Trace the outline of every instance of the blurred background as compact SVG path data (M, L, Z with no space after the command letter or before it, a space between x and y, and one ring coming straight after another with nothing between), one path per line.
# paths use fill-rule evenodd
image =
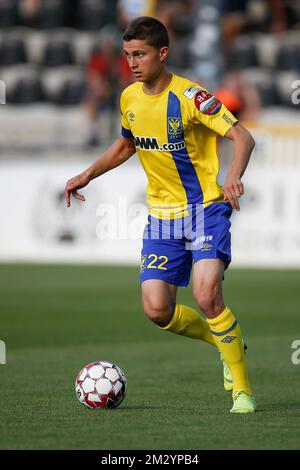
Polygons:
M0 448L14 449L300 449L299 351L295 350L299 336L300 222L300 0L0 0L0 340L6 348L6 359L0 351L1 377L0 412ZM132 18L145 14L155 16L165 23L170 33L171 47L168 65L173 72L192 79L216 94L255 136L256 147L244 178L245 194L241 200L241 211L232 215L232 237L233 267L225 275L224 296L239 320L248 349L247 360L259 410L250 420L236 421L228 412L231 406L231 395L224 395L220 362L214 349L198 342L163 333L143 316L138 279L142 233L147 215L145 191L146 178L136 156L118 168L93 181L82 191L86 197L85 204L73 199L70 208L66 209L63 192L67 180L85 169L120 135L119 95L132 80L122 50L122 32ZM83 365L95 360L114 361L124 370L129 382L128 397L116 413L88 413L81 409L74 392L74 378ZM230 141L219 138L220 178L222 184L232 153ZM190 287L178 291L178 302L196 307Z
M232 112L251 130L256 140L256 148L245 178L246 194L242 201L242 213L233 216L234 261L237 265L280 266L300 266L299 158L300 148L300 0L29 0L0 0L0 169L2 220L0 236L0 260L37 260L139 263L140 238L145 220L145 178L136 157L115 171L94 182L86 190L87 204L80 204L76 200L68 211L64 205L63 191L66 180L86 168L120 135L119 96L123 89L133 81L122 51L122 33L131 19L143 15L154 15L167 26L172 41L168 65L171 71L194 80L217 95ZM219 149L221 168L219 178L222 183L231 155L230 143L220 138Z

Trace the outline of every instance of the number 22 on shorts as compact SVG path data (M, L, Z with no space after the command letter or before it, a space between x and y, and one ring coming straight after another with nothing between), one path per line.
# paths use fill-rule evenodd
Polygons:
M148 265L147 264L147 268L152 269L156 269L167 270L167 268L163 266L168 262L168 258L165 256L164 255L158 256L155 254L149 254L148 256L148 260L152 259Z

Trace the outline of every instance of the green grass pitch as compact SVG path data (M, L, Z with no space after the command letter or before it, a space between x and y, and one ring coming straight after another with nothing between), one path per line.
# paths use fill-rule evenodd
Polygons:
M300 337L300 271L244 270L229 270L224 285L225 300L238 317L248 347L247 360L259 410L253 415L230 415L231 395L223 390L221 364L214 348L201 342L162 332L143 316L137 268L97 266L0 265L0 339L5 341L7 349L7 365L0 365L0 449L278 449L300 449L300 365L291 364L292 342ZM128 395L117 410L86 410L77 400L74 389L75 376L84 365L98 359L113 361L123 368L128 378ZM179 290L178 301L195 306L190 288Z

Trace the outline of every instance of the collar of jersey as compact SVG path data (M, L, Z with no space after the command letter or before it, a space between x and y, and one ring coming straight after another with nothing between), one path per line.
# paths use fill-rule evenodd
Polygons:
M172 78L169 84L161 93L153 95L146 94L143 90L143 85L141 82L141 91L143 95L143 97L151 100L156 99L159 97L160 97L165 94L165 93L169 91L169 90L173 84L175 79L175 75L173 74L172 73Z

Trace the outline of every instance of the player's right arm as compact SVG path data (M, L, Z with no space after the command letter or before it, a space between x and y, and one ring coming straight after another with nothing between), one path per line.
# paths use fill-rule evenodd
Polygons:
M70 205L71 194L77 199L83 201L85 200L84 196L78 192L78 190L88 185L91 180L120 165L129 159L136 151L133 138L131 137L124 137L122 136L116 141L88 168L80 174L68 180L64 191L67 207L71 206Z

